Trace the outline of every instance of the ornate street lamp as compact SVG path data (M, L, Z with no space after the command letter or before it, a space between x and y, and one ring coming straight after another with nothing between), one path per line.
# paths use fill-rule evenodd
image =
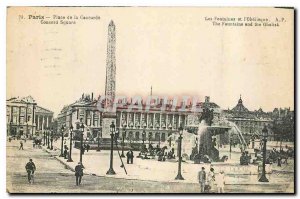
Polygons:
M112 122L110 126L111 143L110 156L110 167L106 174L109 175L114 175L116 174L113 168L113 145L114 137L115 129L115 125L113 121Z
M73 162L71 155L72 155L72 142L73 132L73 128L72 123L69 129L70 129L70 143L69 156L67 162Z
M51 129L51 135L50 139L51 145L50 150L53 150L53 126Z
M266 163L266 146L267 142L268 132L266 125L265 125L262 131L263 141L263 163L262 174L259 180L259 182L269 182L269 181L266 177L265 165Z
M124 152L124 147L125 143L124 143L126 132L126 124L123 125L122 138L122 152L121 157L125 157Z
M98 143L97 148L97 150L95 151L100 152L100 129L98 132L97 145Z
M84 129L84 125L82 122L80 126L79 125L80 137L80 160L82 167L83 165L82 158L83 152L82 148L83 150L83 139Z
M175 179L176 180L184 180L183 176L182 178L181 169L181 164L182 160L181 151L182 140L183 128L181 125L178 129L179 131L178 146L179 153L178 154L179 158L178 156L178 173Z
M61 130L61 138L62 136L61 141L61 153L59 157L63 157L64 156L63 153L64 139L64 125L62 125Z
M43 146L45 146L46 142L46 133L44 129L43 131Z

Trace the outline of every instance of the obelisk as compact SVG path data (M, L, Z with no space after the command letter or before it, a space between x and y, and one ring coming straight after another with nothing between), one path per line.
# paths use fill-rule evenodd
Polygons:
M105 100L105 105L103 114L102 133L102 137L105 138L110 138L110 126L113 122L116 126L116 110L113 110L113 105L115 97L116 75L116 65L115 48L116 44L115 25L113 21L112 20L109 24L108 29L108 36L107 49L106 70L105 94L106 99Z

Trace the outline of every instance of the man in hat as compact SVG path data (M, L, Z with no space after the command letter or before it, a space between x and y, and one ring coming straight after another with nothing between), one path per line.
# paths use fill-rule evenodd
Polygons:
M34 173L36 169L36 167L31 158L30 158L28 163L26 164L25 168L27 172L28 180L28 182L33 184L34 182Z
M82 162L78 162L78 164L75 168L76 183L77 187L78 186L81 184L81 180L83 175L83 167L81 163Z
M198 172L198 179L201 189L201 193L203 193L205 188L206 176L205 168L203 166L201 170L201 171Z

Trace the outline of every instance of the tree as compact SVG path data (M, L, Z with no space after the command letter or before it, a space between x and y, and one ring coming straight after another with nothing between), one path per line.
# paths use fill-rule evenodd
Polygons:
M291 116L291 115L287 115L281 118L276 118L273 122L272 130L273 130L275 137L276 140L281 141L285 141L283 140L290 141L294 141L294 117Z

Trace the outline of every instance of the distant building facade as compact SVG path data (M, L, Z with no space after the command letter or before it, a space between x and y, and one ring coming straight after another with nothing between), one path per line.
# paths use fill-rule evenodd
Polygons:
M156 143L166 141L167 137L173 133L178 131L180 124L184 126L197 126L200 122L202 111L196 112L193 112L192 104L186 105L182 104L173 109L171 107L171 101L165 103L160 99L156 99L160 102L156 106L152 107L148 110L146 108L146 104L142 102L142 107L124 99L117 105L116 114L117 115L116 122L116 128L120 131L120 136L124 135L125 139L125 142L147 142ZM58 124L58 132L63 125L67 134L71 125L75 128L77 123L81 122L85 124L87 131L87 136L94 140L97 136L102 137L103 121L103 111L98 109L97 106L98 99L94 99L93 95L84 95L77 101L63 108L57 118ZM197 107L200 111L204 108L214 109L214 113L217 119L220 113L220 109L218 105L209 101L209 97L206 97L206 101L204 102L197 103ZM167 108L164 110L160 109L163 105ZM186 107L184 111L181 110L182 106Z
M40 130L40 126L44 123L44 128L48 128L52 120L53 116L53 112L38 106L33 97L29 96L24 98L14 97L6 100L6 114L7 136L26 136L27 138L35 136ZM47 124L45 122L41 124L39 119L43 115L48 115L50 119Z
M262 130L265 124L268 128L269 132L268 139L270 140L274 140L274 134L271 129L272 123L273 121L269 113L265 113L261 108L259 110L255 111L250 111L244 106L242 98L240 97L236 106L230 110L223 110L224 115L227 120L232 122L236 124L237 126L241 131L245 139L248 141L254 137L258 138L261 134Z

